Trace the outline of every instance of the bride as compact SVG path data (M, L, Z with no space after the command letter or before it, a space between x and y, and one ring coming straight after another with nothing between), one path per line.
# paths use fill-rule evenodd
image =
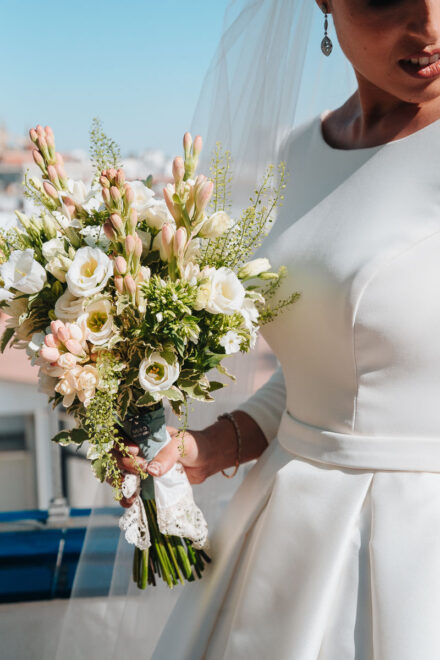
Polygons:
M319 0L321 11L333 19L339 44L353 68L359 87L342 106L303 122L288 133L279 152L291 173L282 210L262 249L275 268L284 263L290 272L279 293L281 298L294 289L302 292L299 300L262 331L281 364L270 380L227 417L185 435L186 456L180 456L176 437L146 468L153 475L163 474L180 460L193 484L202 482L215 473L257 458L226 510L212 540L213 561L201 581L186 586L167 623L153 656L157 660L245 659L310 660L437 660L440 650L440 302L440 2L433 0ZM120 466L127 471L135 469L119 455ZM274 11L284 2L271 0ZM329 54L329 41L321 47Z

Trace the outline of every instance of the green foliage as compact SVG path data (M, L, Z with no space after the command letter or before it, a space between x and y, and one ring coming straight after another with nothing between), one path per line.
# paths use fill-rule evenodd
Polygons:
M217 140L210 166L210 177L214 183L214 191L208 208L210 214L220 210L227 211L231 208L231 185L233 178L231 171L232 161L231 153L228 151L223 152L221 143Z
M101 121L98 117L92 118L92 124L89 132L90 142L90 154L93 165L95 169L95 175L94 179L96 182L104 169L113 168L117 169L120 165L120 149L116 142L107 136L103 130Z

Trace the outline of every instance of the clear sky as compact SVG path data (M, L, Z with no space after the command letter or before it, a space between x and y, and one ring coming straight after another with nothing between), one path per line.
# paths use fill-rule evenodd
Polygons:
M172 155L180 152L183 133L189 128L205 72L214 52L222 30L223 16L228 0L0 0L0 119L13 134L22 134L37 123L51 125L55 132L58 147L62 152L77 148L88 149L89 141L88 131L93 117L100 116L104 129L121 147L123 155L140 152L147 148L159 148ZM322 67L320 44L323 32L323 16L316 7L316 24L311 36L310 53L306 59L309 67ZM328 62L330 72L338 74L338 53L334 52ZM326 96L326 107L335 107L336 102ZM308 90L315 99L322 85L318 83L318 90ZM327 88L338 92L338 84L327 84Z
M5 122L10 132L22 133L38 123L52 125L59 147L62 151L77 147L88 149L88 132L92 117L96 115L102 119L105 131L119 143L124 154L150 148L160 148L172 154L180 152L182 135L189 126L204 74L221 33L223 14L229 0L72 0L68 2L61 0L3 0L0 4L1 13L0 32L0 122Z

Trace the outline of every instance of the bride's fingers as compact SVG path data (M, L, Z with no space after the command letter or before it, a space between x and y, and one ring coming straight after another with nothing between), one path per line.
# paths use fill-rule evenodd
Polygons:
M148 473L154 476L160 476L166 473L176 462L179 456L179 454L176 442L172 440L161 450L157 454L151 462L147 464L147 468L146 469Z

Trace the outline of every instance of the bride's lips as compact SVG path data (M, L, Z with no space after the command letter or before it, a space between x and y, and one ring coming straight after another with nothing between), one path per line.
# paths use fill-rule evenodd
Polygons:
M419 53L408 58L399 61L399 66L407 73L413 77L420 79L429 79L434 78L440 75L440 59L433 63L424 65L416 64L408 60L415 58L427 57L438 53L438 50L432 53Z

